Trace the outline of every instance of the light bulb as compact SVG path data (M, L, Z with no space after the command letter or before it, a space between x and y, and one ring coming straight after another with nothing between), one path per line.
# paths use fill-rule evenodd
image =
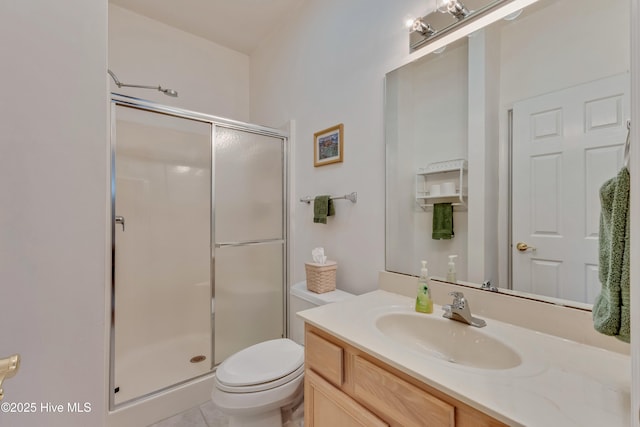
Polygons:
M412 28L411 26L412 31L418 32L424 36L431 36L435 34L436 30L429 24L425 22L420 18L417 18L413 23Z
M450 2L449 0L436 0L436 10L439 12L444 13L448 13L448 6Z
M404 22L404 24L406 28L411 29L413 25L415 20L413 18L409 17L407 17Z
M460 20L464 18L470 14L470 12L464 5L461 1L457 0L437 0L436 3L437 10L442 13L448 13L455 17L456 19Z

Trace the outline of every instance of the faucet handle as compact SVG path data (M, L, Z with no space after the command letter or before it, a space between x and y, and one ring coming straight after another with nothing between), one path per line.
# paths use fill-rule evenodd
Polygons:
M449 293L449 295L454 297L454 301L459 301L459 300L464 298L464 294L461 292L457 291L453 291Z
M466 306L466 300L463 293L458 291L453 291L448 294L454 297L453 301L451 304L452 307L456 309L464 309Z
M491 280L487 280L483 282L481 286L481 289L486 290L493 292L499 292L498 288L492 285L490 281Z

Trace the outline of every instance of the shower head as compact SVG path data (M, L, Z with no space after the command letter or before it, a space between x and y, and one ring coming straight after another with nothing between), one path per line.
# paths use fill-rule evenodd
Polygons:
M121 83L113 72L109 68L107 71L114 81L118 88L125 87L141 88L148 89L154 89L164 93L165 94L172 97L178 97L178 92L172 89L166 89L159 86L138 85Z
M107 71L110 76L111 76L115 83L118 87L121 87L121 83L113 72L109 69Z

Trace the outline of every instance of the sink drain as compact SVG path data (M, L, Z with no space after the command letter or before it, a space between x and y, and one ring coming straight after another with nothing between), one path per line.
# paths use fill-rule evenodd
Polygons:
M203 355L199 355L191 358L190 361L192 363L198 363L204 361L206 358L207 357Z

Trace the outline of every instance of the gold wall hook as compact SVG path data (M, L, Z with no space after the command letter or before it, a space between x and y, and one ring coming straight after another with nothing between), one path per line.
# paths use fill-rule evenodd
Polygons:
M19 369L20 363L20 354L15 354L4 359L0 359L0 400L2 400L4 396L2 385L5 379L11 378L16 375Z

